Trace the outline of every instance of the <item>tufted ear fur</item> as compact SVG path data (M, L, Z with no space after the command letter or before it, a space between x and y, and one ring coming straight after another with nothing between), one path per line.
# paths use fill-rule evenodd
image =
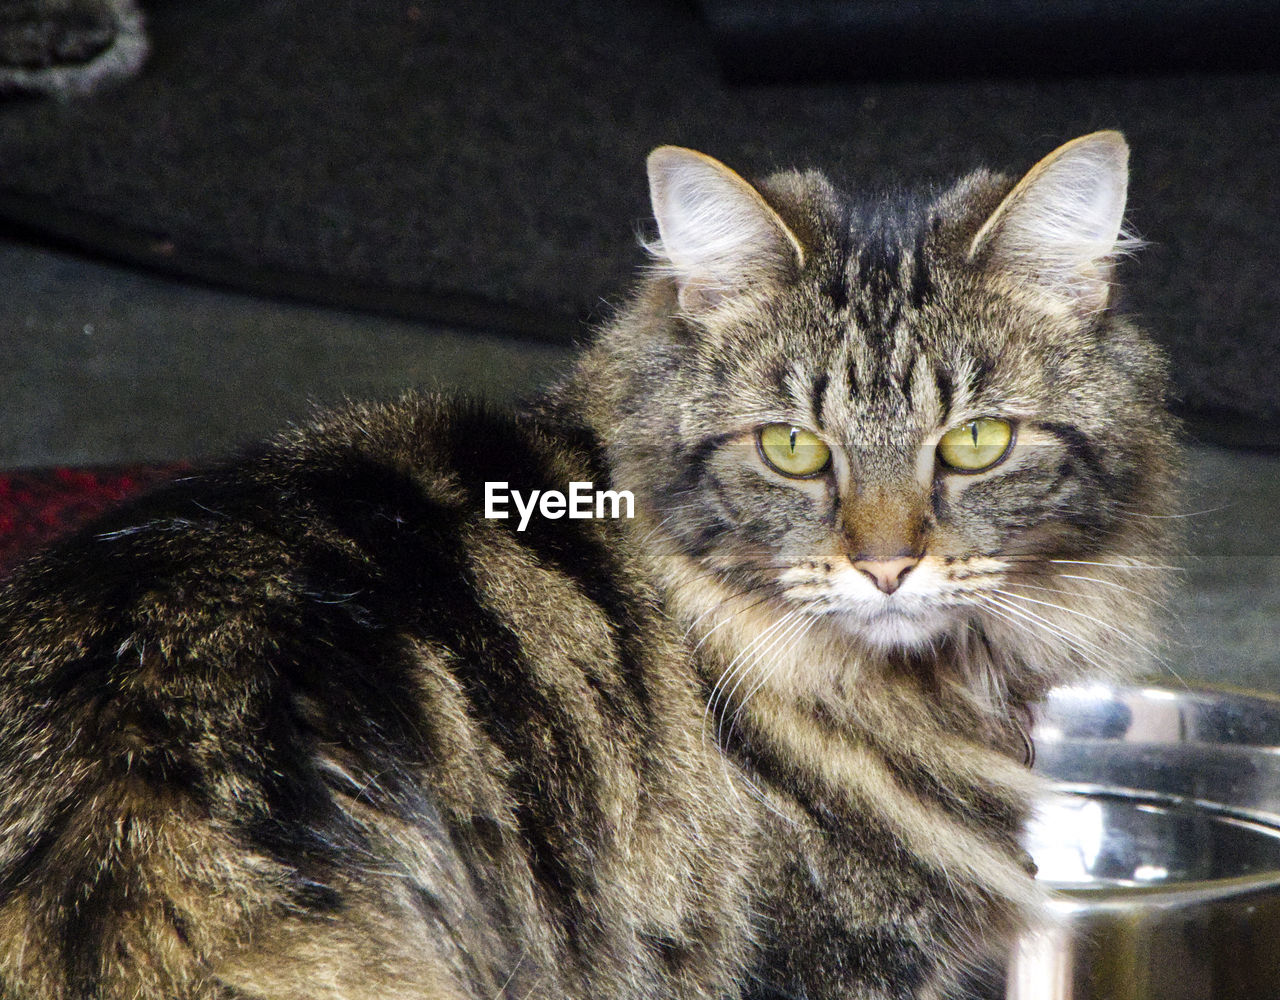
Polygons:
M648 248L676 280L681 308L690 313L712 307L727 297L763 282L777 282L795 273L803 263L804 252L798 240L761 194L738 174L709 156L685 148L662 146L650 153L647 163L651 202L661 238Z
M1128 180L1128 145L1118 131L1100 131L1070 141L1039 161L1011 191L982 226L970 245L969 258L1039 287L1071 311L1085 314L1106 308L1115 257L1137 241L1127 240L1121 232Z

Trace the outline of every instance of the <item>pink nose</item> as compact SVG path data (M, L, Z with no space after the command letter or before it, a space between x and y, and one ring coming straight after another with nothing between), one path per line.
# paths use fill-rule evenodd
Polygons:
M878 589L887 595L892 594L900 587L907 574L920 562L918 558L909 556L890 560L858 560L853 563L855 569L860 571L874 582Z

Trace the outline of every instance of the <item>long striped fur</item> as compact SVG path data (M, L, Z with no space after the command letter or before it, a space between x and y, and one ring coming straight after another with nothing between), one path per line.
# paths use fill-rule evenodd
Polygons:
M986 172L908 199L852 200L817 173L782 173L753 186L702 154L666 148L650 160L660 259L561 387L518 416L414 394L384 405L349 405L115 512L16 569L0 594L0 995L7 1000L311 998L718 1000L739 997L944 998L1039 915L1042 900L1018 838L1036 787L1024 762L1029 707L1054 682L1126 669L1149 651L1151 607L1163 584L1176 464L1160 354L1110 303L1111 264L1123 211L1123 140L1107 132L1065 146L1019 185ZM486 482L527 494L583 482L635 494L635 519L486 518ZM997 466L971 475L943 467L935 449L946 431L985 416L1013 422L1017 438ZM770 466L757 432L771 423L802 429L826 442L829 465L799 478ZM909 562L891 593L869 570Z

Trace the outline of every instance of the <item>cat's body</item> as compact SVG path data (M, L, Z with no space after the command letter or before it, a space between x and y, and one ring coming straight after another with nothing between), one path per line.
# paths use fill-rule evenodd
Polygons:
M725 168L685 151L661 150L650 166L668 273L653 276L557 393L519 419L421 397L329 414L244 458L172 485L19 568L0 601L0 997L584 998L941 997L1036 915L1039 897L1018 841L1033 785L1023 764L1025 711L1050 683L1129 658L1141 632L1164 546L1155 515L1167 510L1171 461L1159 357L1126 323L1084 303L1116 236L1061 303L1045 290L1049 266L1016 283L1011 237L1046 188L978 176L876 232L815 175L783 175L764 187L770 206ZM582 482L635 493L636 519L485 518L487 482L526 495ZM1018 439L981 472L921 466L958 453L943 432L989 413L1015 420ZM821 436L827 463L791 467L803 428ZM1117 159L1119 137L1102 135L1058 157ZM780 455L760 427L791 426L790 451Z

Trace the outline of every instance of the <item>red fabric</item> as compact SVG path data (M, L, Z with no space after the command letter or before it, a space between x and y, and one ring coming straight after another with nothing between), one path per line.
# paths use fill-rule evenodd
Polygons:
M0 571L45 542L72 529L129 497L156 483L166 480L186 466L180 465L138 466L98 468L60 468L0 473Z

